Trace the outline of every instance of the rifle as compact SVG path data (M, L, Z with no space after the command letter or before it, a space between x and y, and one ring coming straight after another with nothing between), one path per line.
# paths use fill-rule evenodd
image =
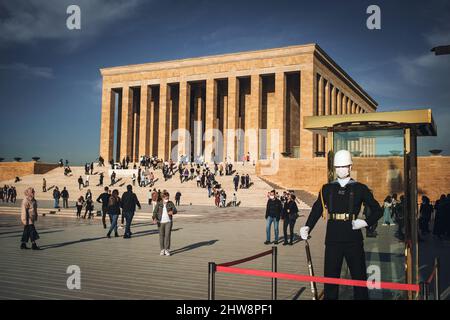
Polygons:
M314 276L314 271L313 266L310 249L309 244L307 240L305 240L305 247L307 260L309 273L310 276ZM316 283L312 281L311 282L311 291L313 295L313 300L319 300L318 292Z

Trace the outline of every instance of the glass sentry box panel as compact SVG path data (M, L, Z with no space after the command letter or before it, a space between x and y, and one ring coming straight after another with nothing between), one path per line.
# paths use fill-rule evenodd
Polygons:
M342 132L333 131L333 153L345 149L350 151L353 157L353 165L351 173L352 178L368 186L375 198L383 208L384 215L379 221L375 230L371 230L366 235L366 229L362 229L365 239L364 244L366 255L366 261L369 276L375 272L379 271L382 281L405 283L405 251L403 218L402 213L404 189L404 129L388 129L386 130L349 131ZM406 299L405 292L385 290L369 290L370 299ZM353 296L351 287L340 286L340 298L349 299ZM341 277L351 278L348 268L344 265ZM360 214L363 218L367 212L362 206ZM333 173L330 177L336 178ZM367 236L372 232L372 237ZM398 200L392 200L393 196Z

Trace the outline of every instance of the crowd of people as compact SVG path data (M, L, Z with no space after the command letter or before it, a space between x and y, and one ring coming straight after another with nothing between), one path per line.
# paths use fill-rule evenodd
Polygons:
M2 187L0 187L0 201L4 202L2 203L7 202L16 203L17 197L17 191L14 185L5 185Z
M432 232L439 240L448 239L450 238L450 194L442 194L439 199L438 199L432 204L429 198L425 196L422 197L422 202L420 206L419 227L423 235L430 233L430 222L434 212L434 222Z
M182 195L179 190L175 195L175 203L168 200L169 196L168 191L154 188L156 181L154 171L161 170L163 176L166 181L174 176L178 170L180 178L180 184L195 179L199 188L205 188L209 198L213 198L216 207L238 206L236 193L233 194L231 203L227 203L227 194L216 179L217 176L231 176L235 185L235 192L240 188L249 188L251 184L249 175L240 175L233 170L233 163L228 162L207 164L201 157L190 163L187 157L182 157L178 164L171 160L167 161L153 157L142 156L138 163L131 164L130 158L125 156L120 163L109 162L112 170L110 186L104 186L104 192L100 194L96 200L101 206L102 225L106 230L107 226L106 216L109 217L110 226L106 237L111 237L112 232L117 238L119 229L125 229L124 238L130 238L132 234L131 229L131 223L136 207L141 208L138 198L132 191L133 185L145 188L149 187L148 196L148 203L151 207L154 222L157 223L160 231L161 255L170 255L170 235L172 228L172 217L177 211L176 206L180 205ZM81 219L94 219L95 205L92 191L88 188L84 195L79 195L75 202L76 218ZM137 175L133 174L131 180L132 184L127 186L127 190L120 198L118 189L110 190L118 182L116 170L131 168L137 169ZM60 210L60 200L63 208L68 208L70 196L68 189L64 186L61 191L58 186L52 186L53 207ZM94 174L94 162L84 164L84 177L80 175L77 179L79 191L89 187L90 176ZM68 160L59 159L59 165L64 168L64 176L73 176ZM33 230L24 231L24 238L32 239L34 248L34 243L39 237L33 225ZM5 201L14 201L16 196L10 196L11 192L1 189L0 193ZM37 203L34 199L34 190L27 190L29 198L33 194L33 200L27 200L29 204L36 205ZM42 184L42 191L48 193L47 180L43 177ZM102 171L98 176L99 180L98 186L103 186L104 180L104 175ZM98 166L104 166L104 159L99 157Z
M209 198L214 198L214 202L217 207L235 206L238 204L236 193L233 194L233 199L230 204L226 202L227 196L226 192L215 178L218 176L232 176L234 172L233 169L233 163L229 162L219 163L214 162L210 165L204 162L201 157L192 162L187 161L188 157L181 156L178 165L172 160L166 161L155 157L142 156L139 161L139 168L134 163L132 168L138 170L137 175L133 173L131 180L134 187L137 181L138 187L153 187L156 181L154 171L160 170L165 181L173 178L178 171L180 184L190 181L195 180L197 184L197 187L206 189ZM113 160L109 161L113 170L111 174L111 182L110 186L114 186L118 182L116 170L121 168L126 169L130 167L130 161L128 157L125 157L120 164L115 164ZM233 177L233 181L235 185L235 190L247 188L251 186L250 176L248 174L240 176L236 173ZM174 200L179 202L179 198Z
M418 224L419 230L419 238L421 241L423 237L431 233L431 224L433 220L432 234L439 239L450 236L450 194L442 194L440 198L433 203L431 201L428 196L422 195L420 204ZM383 217L382 226L398 226L395 235L400 241L404 241L405 227L405 199L403 195L399 197L395 192L394 194L386 196L383 203ZM377 224L367 229L366 234L367 237L376 237L378 233L376 232ZM364 213L367 217L368 213L365 209Z

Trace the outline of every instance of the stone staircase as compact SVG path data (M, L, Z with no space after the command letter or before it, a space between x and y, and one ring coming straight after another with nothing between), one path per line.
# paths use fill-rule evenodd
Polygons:
M13 180L1 181L0 186L15 184L19 200L23 197L24 190L30 186L35 187L37 200L46 200L40 202L40 208L46 208L46 212L54 211L52 203L52 195L54 186L58 186L61 191L64 186L69 192L69 206L73 206L78 197L85 194L89 188L92 192L95 199L102 192L104 187L98 185L100 172L104 173L104 186L110 185L109 167L99 167L95 165L94 174L90 176L90 185L79 191L77 179L80 175L85 180L84 167L80 166L71 167L73 176L68 177L63 174L63 168L56 168L44 174L37 174L20 177L21 181L16 184ZM181 206L187 205L214 206L214 198L208 198L207 189L197 187L195 179L180 184L178 172L170 179L165 182L160 169L153 171L156 181L154 188L162 190L168 190L172 200L177 191L181 191ZM240 175L249 173L252 184L249 189L238 189L236 196L240 207L265 207L267 200L267 191L275 189L282 193L283 188L257 176L253 165L246 163L243 167L242 162L236 162L232 168ZM227 202L231 202L234 191L233 176L217 175L216 179L227 193ZM299 209L310 209L312 196L300 190L296 191ZM137 182L133 190L142 204L148 203L148 193L150 188L137 187ZM123 177L111 188L118 189L120 195L125 192L127 184L132 184L131 177ZM57 210L58 215L68 214L73 217L74 208ZM42 192L42 181L44 177L47 182L47 192Z
M18 193L18 199L22 199L24 190L31 185L36 189L36 200L52 200L52 194L54 186L58 186L61 191L64 186L69 191L70 201L75 201L80 195L84 195L89 188L96 198L103 191L103 187L98 185L100 172L104 172L104 186L111 184L108 172L108 167L94 167L94 174L90 176L90 185L79 191L77 179L80 175L85 180L84 169L82 166L76 167L71 167L73 175L69 177L63 174L63 168L57 168L45 174L39 174L23 176L20 182L16 183L12 180L1 181L0 185L15 185ZM162 190L167 189L171 195L172 200L176 192L180 191L182 195L181 200L181 205L201 205L214 206L214 198L208 198L207 189L197 187L195 179L180 184L178 172L174 176L165 182L161 170L153 170L156 181L154 188ZM271 188L268 184L257 177L253 166L248 164L242 167L242 163L236 163L233 168L240 175L249 173L252 184L249 189L239 189L236 193L237 199L241 207L265 207L267 198L266 195ZM233 180L233 176L221 176L217 175L216 179L227 193L227 202L231 201L234 191ZM136 181L136 185L133 189L142 203L147 203L149 188L138 187ZM126 189L126 185L132 184L131 177L123 177L111 188L118 189L121 195ZM47 192L42 192L42 181L44 177L47 182Z

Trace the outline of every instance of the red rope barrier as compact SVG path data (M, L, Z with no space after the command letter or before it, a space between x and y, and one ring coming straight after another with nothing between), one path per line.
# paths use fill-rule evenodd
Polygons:
M367 287L367 281L363 280L354 280L315 276L291 274L257 270L237 268L222 266L218 265L216 271L225 273L249 275L262 277L283 279L287 280L291 280L303 282L315 282L350 286ZM382 289L397 290L410 291L414 291L418 292L420 290L419 285L411 284L404 284L388 282L379 282L379 288Z
M220 264L216 265L219 266L228 267L246 262L262 257L268 255L272 253L272 250L268 250L268 251L263 252L249 257L238 260L233 261Z

